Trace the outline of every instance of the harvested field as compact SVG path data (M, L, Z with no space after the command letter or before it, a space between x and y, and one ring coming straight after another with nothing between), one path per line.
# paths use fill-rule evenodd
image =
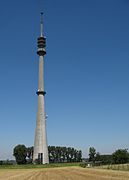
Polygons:
M0 180L129 180L129 172L125 172L108 170L93 169L74 167L67 167L63 168L59 168L33 169L25 169L17 170L19 169L13 170L1 169L0 172Z

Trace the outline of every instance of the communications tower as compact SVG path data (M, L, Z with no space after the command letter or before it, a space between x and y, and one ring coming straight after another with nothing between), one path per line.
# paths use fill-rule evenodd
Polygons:
M35 136L34 145L33 162L34 163L36 163L36 161L40 162L42 164L47 164L49 163L48 152L47 136L46 129L46 119L45 106L45 102L44 102L46 91L45 93L44 86L44 57L46 53L46 38L44 37L43 26L43 13L41 13L40 33L40 37L37 40L37 47L38 45L37 53L39 57L39 70L38 85L38 89L37 93L38 97L38 107L36 125Z

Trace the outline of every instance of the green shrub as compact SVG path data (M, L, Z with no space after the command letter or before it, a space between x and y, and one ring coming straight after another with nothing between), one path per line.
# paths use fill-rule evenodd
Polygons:
M85 163L80 163L79 166L85 168L86 168L87 164Z

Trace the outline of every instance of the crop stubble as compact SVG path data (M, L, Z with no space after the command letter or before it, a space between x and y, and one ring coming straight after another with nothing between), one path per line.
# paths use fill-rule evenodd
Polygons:
M85 169L77 167L66 167L64 168L55 168L37 169L31 169L11 170L4 169L3 171L1 168L0 173L0 180L129 180L129 172L114 171L110 170L91 169Z

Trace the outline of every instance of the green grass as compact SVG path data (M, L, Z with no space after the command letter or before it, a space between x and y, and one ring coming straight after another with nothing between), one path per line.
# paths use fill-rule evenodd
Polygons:
M26 165L0 165L0 169L25 169L40 168L49 168L62 167L75 166L79 166L80 163L53 163L53 164L39 165L30 164Z

